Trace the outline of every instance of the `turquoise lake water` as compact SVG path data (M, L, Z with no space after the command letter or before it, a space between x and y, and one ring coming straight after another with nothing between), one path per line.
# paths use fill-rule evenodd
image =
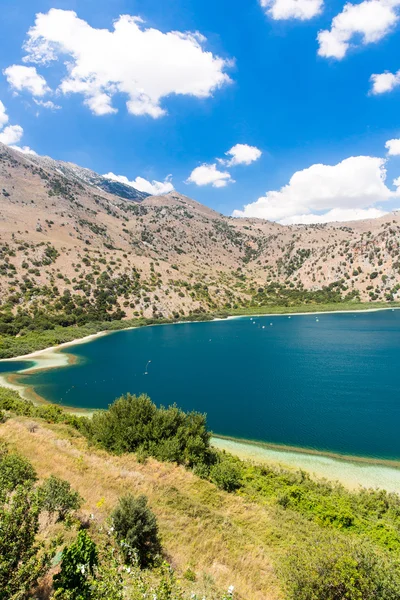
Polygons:
M360 456L400 459L400 310L383 312L242 318L211 322L157 326L119 332L64 350L78 357L77 364L19 377L22 383L32 385L38 394L53 402L83 408L103 408L121 394L146 392L158 404L168 405L176 402L181 408L207 413L210 428L216 433L234 437ZM22 364L0 362L0 371L16 371Z

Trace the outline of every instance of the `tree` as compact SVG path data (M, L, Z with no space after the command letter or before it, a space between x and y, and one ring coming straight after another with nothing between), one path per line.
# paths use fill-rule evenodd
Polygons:
M37 502L37 496L30 484L26 483L25 485L18 485L11 493L6 495L4 502L0 509L0 600L7 600L14 598L19 600L30 597L28 592L37 582L38 578L48 570L53 553L45 550L43 545L36 542L36 535L38 531L40 509Z
M136 498L130 495L119 498L119 503L112 514L113 523L117 539L120 543L124 557L127 562L132 562L135 554L140 567L146 567L154 563L155 559L161 553L161 545L158 532L158 527L156 518L154 514L147 505L147 499L144 495Z

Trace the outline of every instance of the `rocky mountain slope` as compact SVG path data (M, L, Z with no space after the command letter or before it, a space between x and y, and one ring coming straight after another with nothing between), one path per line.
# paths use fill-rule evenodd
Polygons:
M348 300L391 300L400 298L400 213L394 213L375 220L336 224L307 226L285 226L257 219L236 219L224 216L176 192L157 197L152 197L71 164L20 153L0 144L0 310L33 311L43 308L51 312L63 311L65 307L79 311L98 310L118 317L139 315L168 317L220 309L231 309L243 306Z

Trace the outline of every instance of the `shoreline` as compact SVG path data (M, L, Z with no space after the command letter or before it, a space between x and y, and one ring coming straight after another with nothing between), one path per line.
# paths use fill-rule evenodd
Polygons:
M68 347L87 343L99 337L118 332L137 329L144 326L149 327L165 325L176 325L200 323L209 323L223 321L233 319L269 317L284 317L333 314L370 313L375 312L400 310L400 306L390 307L365 308L357 308L353 309L300 312L268 313L260 313L237 315L229 315L223 318L217 317L209 320L179 321L168 323L155 323L147 325L131 326L125 328L114 330L105 330L53 346L32 352L28 354L9 358L0 359L0 363L7 362L27 361L31 358L37 364L17 372L20 373L29 372L44 369L68 366L70 362L68 354L63 355L58 354L59 350ZM0 381L5 378L0 375Z
M313 477L340 483L349 489L356 490L361 487L384 489L389 492L400 493L400 462L363 457L339 455L322 451L288 447L259 442L229 438L216 434L212 436L211 443L215 448L225 451L238 457L243 460L249 460L257 464L263 464L291 470L304 470Z

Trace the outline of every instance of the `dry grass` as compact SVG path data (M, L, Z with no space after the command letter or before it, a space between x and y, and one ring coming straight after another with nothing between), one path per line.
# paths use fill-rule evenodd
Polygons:
M158 518L165 550L171 564L181 573L190 565L200 579L212 580L220 590L234 584L239 597L248 600L277 600L282 597L273 562L279 554L283 535L286 547L290 536L290 522L277 522L278 513L274 507L263 507L247 501L237 495L231 495L218 490L210 482L203 481L181 467L149 460L146 464L139 464L133 455L117 457L87 447L85 440L64 427L42 424L32 433L28 420L18 418L9 420L0 428L0 436L31 461L41 478L54 474L69 481L85 500L83 511L84 515L94 514L98 522L105 521L120 496L128 492L147 495L151 506Z

